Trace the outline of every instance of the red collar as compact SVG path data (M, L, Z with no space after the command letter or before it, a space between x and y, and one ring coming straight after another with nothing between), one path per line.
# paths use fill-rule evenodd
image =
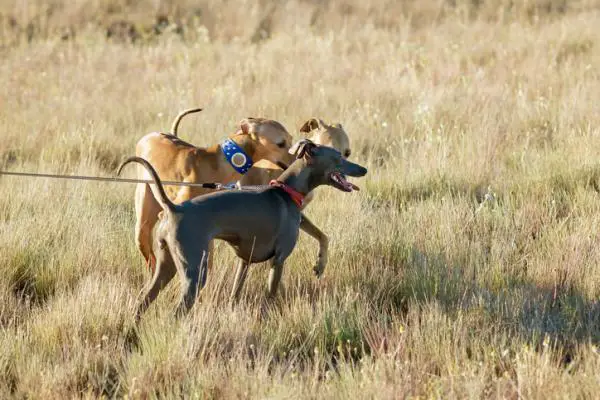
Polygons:
M299 207L297 208L302 208L303 206L305 195L297 191L284 183L277 180L271 180L268 185L280 188L286 192L290 197L293 202Z

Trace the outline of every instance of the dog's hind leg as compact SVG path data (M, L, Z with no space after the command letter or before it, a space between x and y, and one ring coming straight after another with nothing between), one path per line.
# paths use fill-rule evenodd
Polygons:
M207 277L208 247L208 243L204 243L199 246L193 245L181 245L177 252L172 252L174 260L181 278L182 299L178 311L182 313L187 313L193 305L196 299L197 294L205 285Z
M158 219L158 215L161 210L160 206L153 196L149 185L145 184L138 184L136 188L135 200L136 212L135 240L138 247L145 259L151 272L154 273L156 260L152 247L152 231Z
M231 304L234 305L238 302L242 289L244 285L247 274L249 264L245 260L239 259L234 284L230 297Z
M171 280L175 274L176 271L175 266L168 250L166 247L162 247L160 251L158 252L156 260L156 267L154 271L152 279L149 283L140 293L140 300L139 300L135 317L137 322L142 314L156 298L160 292Z

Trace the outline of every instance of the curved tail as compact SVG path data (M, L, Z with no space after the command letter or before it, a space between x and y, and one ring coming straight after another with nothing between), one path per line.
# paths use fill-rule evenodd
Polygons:
M140 164L144 166L146 170L150 173L155 183L156 188L158 195L152 186L151 187L152 192L155 198L159 203L164 210L168 210L174 212L176 207L174 203L169 199L165 192L161 181L158 175L155 170L150 163L146 160L140 157L133 156L124 161L119 168L117 175L120 175L124 167L131 162L135 162Z
M173 122L171 129L171 134L177 137L178 136L177 131L182 118L187 115L193 113L199 112L203 110L202 108L191 108L185 110L178 114L174 121Z

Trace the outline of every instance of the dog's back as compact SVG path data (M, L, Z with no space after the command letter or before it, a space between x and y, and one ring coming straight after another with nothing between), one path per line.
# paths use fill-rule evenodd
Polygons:
M197 197L180 205L182 216L179 223L182 229L195 232L188 237L196 237L198 233L198 226L202 226L203 235L207 236L206 240L219 239L227 240L234 248L239 257L245 259L252 257L252 262L260 262L271 258L273 254L273 249L278 238L287 237L295 230L292 238L296 238L300 223L300 210L286 196L283 192L276 188L269 188L259 191L229 191L217 192Z

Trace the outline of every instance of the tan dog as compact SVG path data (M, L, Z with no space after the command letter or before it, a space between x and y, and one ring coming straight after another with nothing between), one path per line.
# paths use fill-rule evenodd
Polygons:
M208 183L213 182L226 183L238 181L242 176L227 159L223 152L222 144L217 144L207 148L200 148L181 140L177 136L177 127L182 117L192 112L200 111L200 109L191 109L180 113L173 124L173 134L159 133L149 133L137 142L136 155L145 159L155 168L161 179L194 183ZM289 165L295 158L287 152L292 144L292 138L283 125L276 121L262 118L245 118L240 123L240 129L229 137L248 156L255 162L266 160L276 164ZM152 231L158 219L159 213L162 209L154 197L148 184L137 184L135 199L136 217L135 236L137 245L145 258L151 270L154 271L155 259L153 252ZM167 195L174 203L179 204L195 197L212 191L212 189L180 186L166 186ZM147 180L151 178L146 169L140 166L138 170L138 178ZM208 255L212 255L212 247Z
M339 151L346 160L351 154L349 139L341 124L328 125L320 119L312 118L303 124L299 131L306 134L312 133L309 139L314 143L318 145L331 147ZM283 169L268 160L264 160L257 162L240 180L241 185L263 185L268 184L271 180L276 179L282 174ZM313 269L316 275L320 276L323 272L327 263L329 238L302 213L302 220L300 228L319 242L319 250L317 264ZM314 193L310 192L305 198L302 210L314 197Z

